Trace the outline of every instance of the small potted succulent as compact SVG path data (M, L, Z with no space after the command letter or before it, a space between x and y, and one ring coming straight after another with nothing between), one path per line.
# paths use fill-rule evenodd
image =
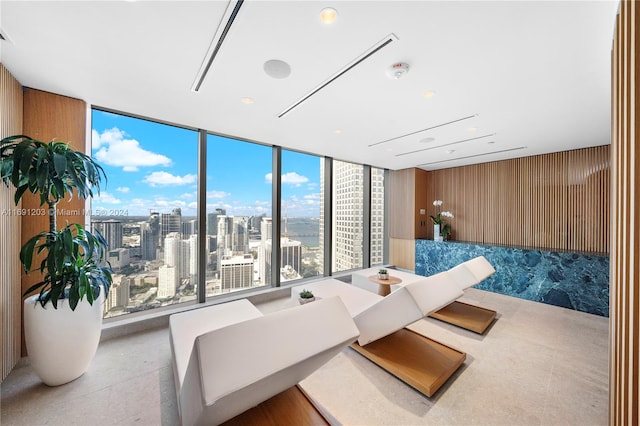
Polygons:
M304 304L315 301L315 297L314 295L311 291L303 289L299 294L299 299L298 299L300 304Z
M378 272L378 279L385 280L389 279L389 275L387 269L380 269Z

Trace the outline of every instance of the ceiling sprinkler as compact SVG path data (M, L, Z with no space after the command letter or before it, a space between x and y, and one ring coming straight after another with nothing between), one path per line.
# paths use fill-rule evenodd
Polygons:
M393 79L399 79L408 73L409 69L409 65L407 63L399 62L400 63L395 63L388 68L387 73L388 76Z

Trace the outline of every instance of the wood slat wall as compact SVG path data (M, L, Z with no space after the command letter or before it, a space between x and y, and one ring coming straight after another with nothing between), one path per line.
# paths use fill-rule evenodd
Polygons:
M609 253L609 224L610 150L608 145L596 147L433 171L429 172L427 186L424 190L431 201L437 199L443 200L443 210L450 210L456 216L450 222L453 230L452 236L454 240L489 244L584 252ZM435 208L431 206L429 214L435 214Z
M15 211L15 206L13 202L13 190L0 183L0 260L1 264L0 271L0 316L1 376L0 382L6 378L20 358L21 350L21 268L19 258L19 252L21 245L21 217L8 214ZM9 136L22 133L23 95L21 85L1 63L0 65L0 139Z
M640 6L634 1L621 1L615 29L612 59L612 220L610 292L610 388L610 425L638 425L640 420L640 252L637 248L640 244L640 159L638 152L640 145L638 134L640 130L640 113L639 109L640 91L640 35L636 27L640 19Z

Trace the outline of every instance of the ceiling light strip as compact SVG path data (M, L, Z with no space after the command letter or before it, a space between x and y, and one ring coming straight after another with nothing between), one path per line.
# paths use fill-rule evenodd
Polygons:
M416 131L403 135L389 139L378 142L368 145L368 147L371 147L399 139L419 133L437 128L456 123L465 120L479 116L476 114L470 116L469 116L458 119L448 122L440 124L430 127Z
M399 39L394 34L390 34L379 42L374 45L362 54L326 80L287 108L278 115L278 118L281 118L292 110L297 107L318 92L354 67L392 42Z
M191 90L195 92L198 92L206 77L212 64L234 21L244 1L245 0L238 0L228 16L226 24L220 33L221 24L225 21L225 17L229 11L233 1L230 1L225 11L225 13L216 32L201 68L197 75Z
M418 164L418 167L422 166L426 166L435 164L456 161L466 159L475 158L495 154L508 152L520 150L528 148L525 146L510 149L495 151L487 153L480 154L455 158L427 163Z
M457 144L475 140L493 136L495 136L495 132L494 134L489 134L477 137L471 138L466 139L450 143L422 149L407 152L398 154L396 154L396 157L407 155L420 152L449 146Z

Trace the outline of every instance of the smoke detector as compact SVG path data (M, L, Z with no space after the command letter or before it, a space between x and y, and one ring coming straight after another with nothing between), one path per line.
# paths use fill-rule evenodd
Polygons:
M406 63L398 62L400 63L395 63L388 68L387 70L387 74L390 78L395 79L399 79L407 74L409 70L409 65Z

